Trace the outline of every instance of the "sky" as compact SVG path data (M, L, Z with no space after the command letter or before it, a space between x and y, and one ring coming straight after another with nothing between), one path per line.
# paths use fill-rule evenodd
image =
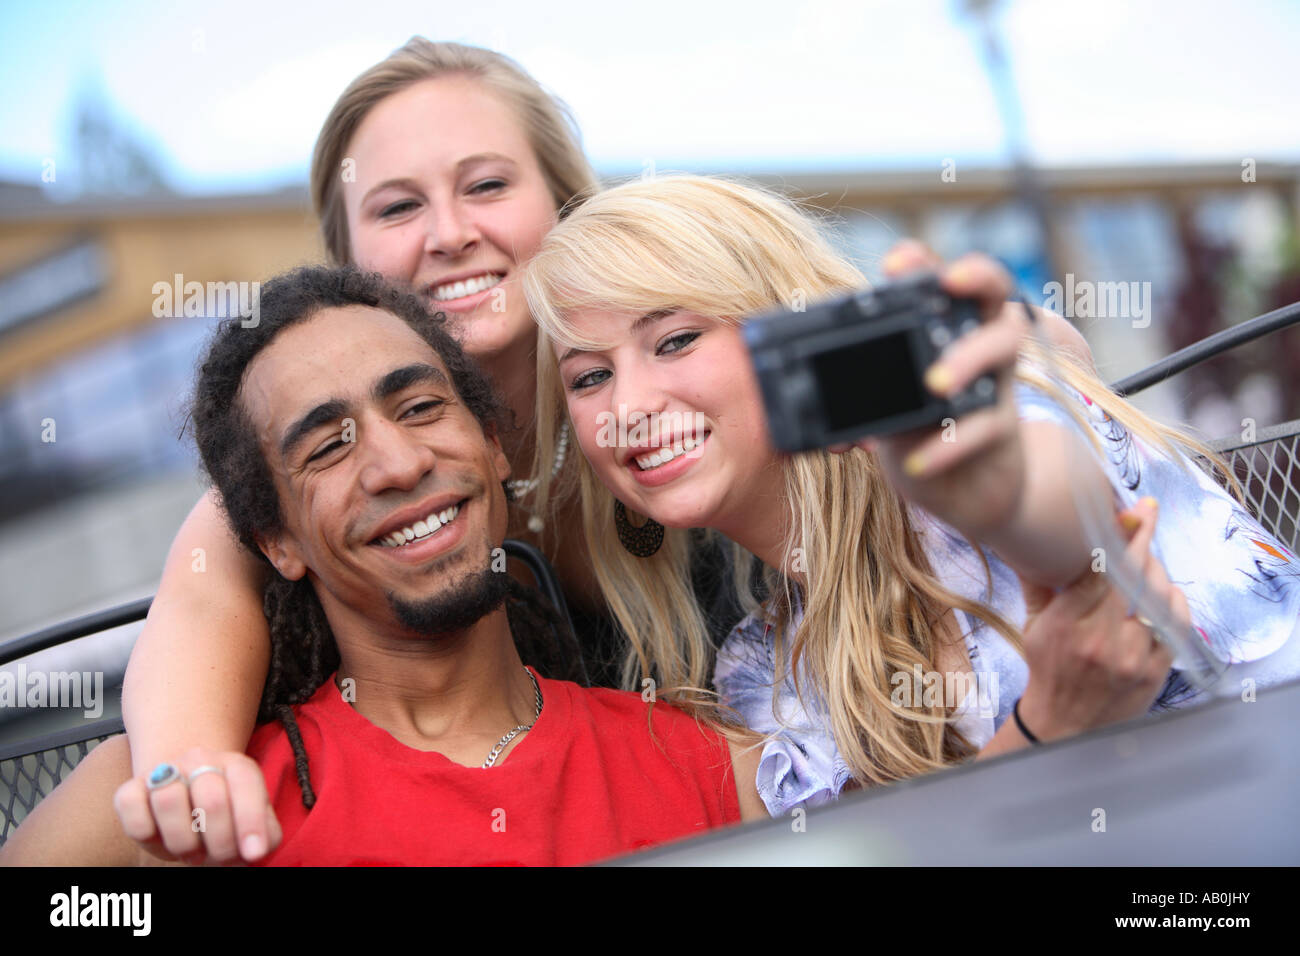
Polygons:
M508 53L573 108L596 168L606 174L655 168L742 172L939 167L946 158L975 167L1005 162L1004 133L971 20L958 0L879 0L794 2L671 0L642 3L482 0L453 5L444 0L287 3L270 0L210 2L0 2L0 179L39 184L43 163L69 153L72 99L91 88L153 153L171 185L185 192L251 191L304 184L313 141L330 106L349 80L415 34L482 45ZM1045 165L1175 162L1300 161L1300 73L1293 64L1300 41L1300 0L1246 0L1237 4L1199 0L1003 0L996 17L1020 94L1030 158Z

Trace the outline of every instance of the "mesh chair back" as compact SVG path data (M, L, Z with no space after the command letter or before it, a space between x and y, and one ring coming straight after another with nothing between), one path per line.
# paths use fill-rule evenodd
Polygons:
M1300 419L1258 430L1253 441L1244 442L1237 438L1230 438L1210 443L1212 448L1223 456L1242 485L1248 505L1262 525L1293 553L1300 549Z
M53 790L94 746L123 730L122 719L104 720L0 748L0 845L2 845L42 798Z

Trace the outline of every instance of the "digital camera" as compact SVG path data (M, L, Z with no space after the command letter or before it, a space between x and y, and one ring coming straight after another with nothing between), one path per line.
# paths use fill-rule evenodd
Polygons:
M742 328L758 378L774 445L784 451L795 452L938 424L996 402L996 381L987 373L946 399L934 395L923 383L923 375L951 342L980 326L979 300L949 296L932 273L908 278L808 307L807 311L784 311L753 317Z

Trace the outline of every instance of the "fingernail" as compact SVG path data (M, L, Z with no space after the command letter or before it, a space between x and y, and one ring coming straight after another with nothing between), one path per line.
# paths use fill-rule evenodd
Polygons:
M244 838L242 845L242 853L245 858L250 860L260 858L265 852L265 844L263 840L259 835L252 834Z
M1128 532L1136 531L1141 526L1141 519L1129 512L1124 512L1120 514L1120 522L1124 530Z
M888 253L882 263L883 270L888 273L900 270L906 261L907 257L906 253L900 250Z
M963 263L959 263L951 268L946 274L945 279L952 283L960 285L968 285L973 279L975 274L973 269L969 264Z
M1158 510L1158 501L1152 496L1147 496L1142 498L1139 503L1144 507L1154 512L1154 511Z
M948 367L940 363L932 366L924 375L924 381L927 387L934 393L940 396L946 396L951 388L953 377Z
M919 476L925 469L926 465L926 457L923 453L918 451L911 454L904 460L903 465L904 472L911 477Z

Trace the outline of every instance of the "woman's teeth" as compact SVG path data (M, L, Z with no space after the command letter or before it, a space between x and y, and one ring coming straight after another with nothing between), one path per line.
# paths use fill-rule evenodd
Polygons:
M661 466L703 444L705 439L688 438L683 441L677 442L671 446L662 448L650 454L638 457L634 459L641 470L650 470Z
M474 278L448 283L434 287L432 291L432 297L437 301L448 301L479 293L495 286L502 280L503 276L496 274L487 274Z
M381 539L379 543L386 547L394 548L404 545L413 540L419 540L436 533L442 527L451 522L457 515L461 506L457 504L437 513L429 515L425 520L416 522L413 526L404 528L399 531L395 531Z

